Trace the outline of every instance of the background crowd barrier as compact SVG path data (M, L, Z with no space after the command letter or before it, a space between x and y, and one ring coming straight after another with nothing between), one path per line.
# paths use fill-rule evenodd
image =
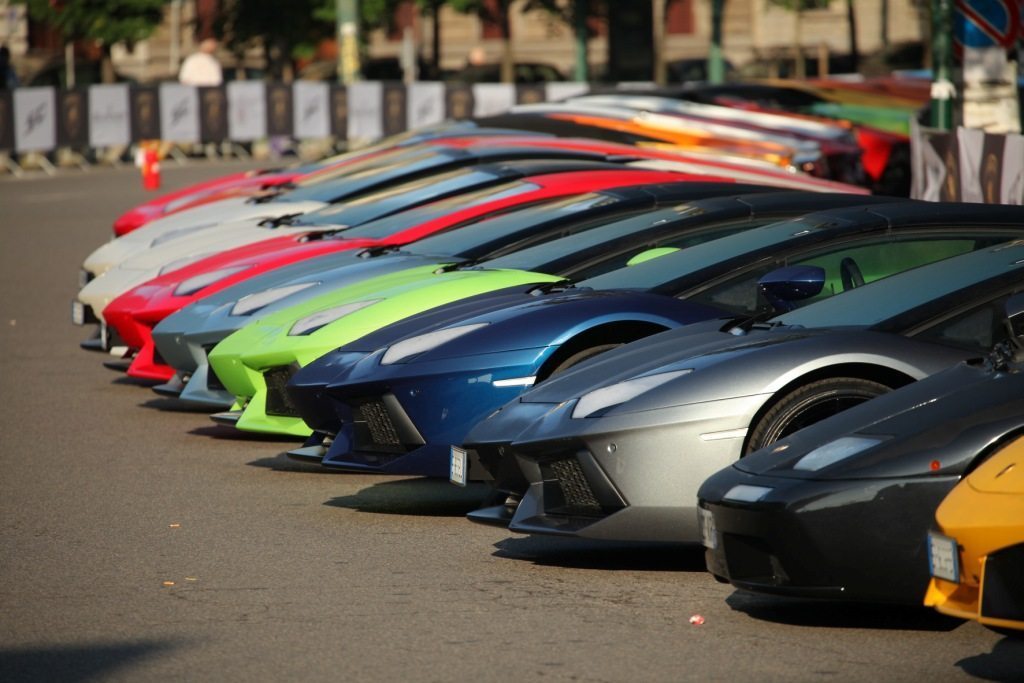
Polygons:
M911 197L933 201L956 201L1023 205L1024 201L1024 136L1015 134L991 134L975 129L959 128L952 132L922 127L912 123L911 133L912 177Z
M154 139L177 143L244 143L280 135L298 140L333 137L341 141L373 139L453 118L458 119L498 114L518 104L558 100L589 91L584 83L553 83L540 85L419 83L362 82L347 86L311 81L298 81L288 84L259 81L235 81L219 87L199 87L170 83L148 86L123 84L99 85L64 90L47 87L28 87L0 92L0 153L49 152L58 148L104 148Z

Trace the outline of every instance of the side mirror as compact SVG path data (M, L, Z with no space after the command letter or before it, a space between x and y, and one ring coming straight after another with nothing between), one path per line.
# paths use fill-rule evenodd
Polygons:
M674 247L659 247L643 251L635 255L627 261L626 266L633 266L680 250Z
M825 270L817 266L787 266L770 272L761 277L758 282L758 288L774 309L780 312L793 311L797 307L795 302L815 296L821 292L825 283Z

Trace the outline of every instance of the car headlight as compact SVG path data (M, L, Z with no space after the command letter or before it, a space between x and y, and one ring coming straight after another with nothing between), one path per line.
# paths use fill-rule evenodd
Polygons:
M190 295L206 287L231 276L249 267L250 266L235 266L207 272L189 278L181 282L174 291L174 296L185 296Z
M343 317L376 303L381 300L377 299L350 303L323 310L302 318L295 322L287 335L291 336L301 336L310 334L334 322Z
M400 341L388 348L381 360L381 365L389 365L430 350L450 341L488 325L490 323L478 323L442 329Z
M243 316L248 315L267 306L313 286L320 284L319 282L307 282L269 289L244 296L235 303L230 312L231 316Z
M630 379L586 393L579 400L573 410L572 418L585 418L603 409L623 403L676 378L691 373L694 369L689 368L680 370L662 373Z
M723 501L727 501L747 503L753 503L761 500L773 490L771 487L757 486L741 484L734 486L723 495Z
M793 469L812 472L818 471L852 456L876 445L886 439L882 437L854 436L848 436L837 439L815 449L803 456L793 465Z

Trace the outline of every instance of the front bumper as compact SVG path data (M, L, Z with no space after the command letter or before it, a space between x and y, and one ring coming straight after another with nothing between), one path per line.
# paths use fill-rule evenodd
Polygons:
M473 426L528 388L522 385L504 386L503 380L532 376L549 351L546 347L404 365L380 366L378 355L367 356L362 365L375 379L367 382L345 379L329 386L323 400L334 403L334 412L350 429L351 438L335 440L323 462L324 466L445 478L449 476L451 445L461 445ZM383 449L389 457L380 457Z
M546 413L510 444L529 486L509 529L524 533L549 534L611 540L692 543L700 541L696 510L697 489L704 480L740 457L746 430L736 426L747 424L763 398L758 395L633 413L613 413L597 418L570 418L577 401L567 400ZM576 502L563 506L563 499Z
M924 603L947 615L976 621L991 627L1024 630L1024 583L1021 579L1024 574L1024 543L1004 548L989 555L980 557L979 576L966 576L962 571L960 583L954 583L933 577L929 583Z
M953 476L863 480L811 480L751 475L730 467L710 478L700 489L700 505L713 519L714 536L706 553L707 567L713 575L745 590L793 596L918 604L929 581L926 536L937 507L958 480ZM761 501L747 503L723 499L738 484L772 489Z

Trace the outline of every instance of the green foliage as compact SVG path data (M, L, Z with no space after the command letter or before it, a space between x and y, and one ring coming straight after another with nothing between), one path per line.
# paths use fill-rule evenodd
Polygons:
M289 52L296 47L313 45L319 39L333 34L333 0L331 0L332 10L329 18L325 16L326 0L236 0L225 7L225 34L231 47L238 49L256 39L263 39L272 44L282 46Z
M27 6L29 14L34 20L55 26L68 40L87 39L95 40L107 45L123 41L130 45L149 37L163 19L164 8L171 0L62 0L58 2L51 0L18 0Z

